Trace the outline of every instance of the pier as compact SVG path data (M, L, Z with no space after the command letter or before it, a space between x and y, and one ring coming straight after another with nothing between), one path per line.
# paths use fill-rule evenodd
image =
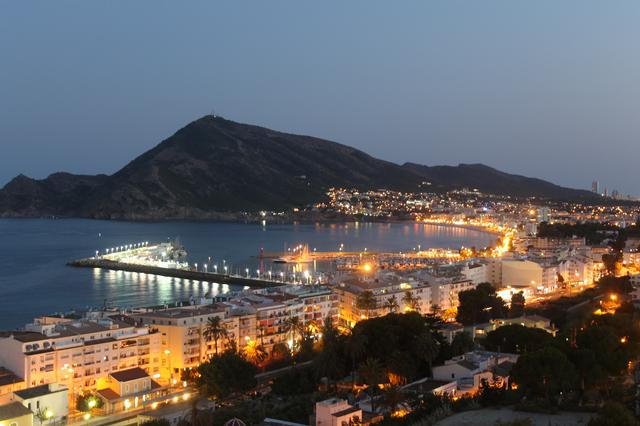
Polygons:
M242 286L247 286L253 288L262 288L280 286L286 284L285 282L251 277L243 277L235 275L199 271L188 269L169 268L158 266L128 263L101 258L86 258L68 262L67 265L73 267L96 268L111 270L134 272L177 278Z

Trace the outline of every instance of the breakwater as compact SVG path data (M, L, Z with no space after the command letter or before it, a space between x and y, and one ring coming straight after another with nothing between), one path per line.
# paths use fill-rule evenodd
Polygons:
M258 278L244 277L233 275L199 271L188 269L167 268L156 266L127 263L98 258L86 258L68 262L67 266L89 268L98 268L110 270L134 272L177 278L242 286L246 286L252 288L260 288L280 286L286 284L280 281L268 280Z

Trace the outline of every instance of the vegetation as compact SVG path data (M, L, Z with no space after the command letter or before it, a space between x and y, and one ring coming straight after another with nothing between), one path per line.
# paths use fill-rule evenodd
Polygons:
M636 419L631 411L621 404L616 402L608 402L603 406L595 417L589 422L588 426L637 426L640 424Z
M236 352L231 350L227 350L221 354L215 355L207 362L200 365L197 370L200 376L197 383L207 396L217 398L225 398L234 394L246 392L254 388L257 385L255 377L258 371L257 367Z
M480 323L487 322L491 319L504 317L507 310L505 302L497 295L493 286L488 283L481 283L475 289L464 291L459 293L459 304L456 319L464 325L470 325Z
M541 329L527 327L517 324L513 324L500 327L492 332L489 332L483 342L484 347L489 350L521 354L541 349L552 345L554 341L553 336L546 331Z
M222 339L227 337L227 331L222 322L221 318L216 316L217 317L211 317L209 318L204 331L204 337L208 340L213 340L214 345L215 354L218 354L218 342Z
M87 394L83 395L79 394L76 398L76 410L83 412L88 412L95 408L96 409L102 408L103 404L103 400L100 398L92 394Z

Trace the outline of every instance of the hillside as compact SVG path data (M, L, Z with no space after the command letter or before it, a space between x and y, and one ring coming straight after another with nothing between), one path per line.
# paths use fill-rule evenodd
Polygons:
M446 190L464 187L476 188L487 193L569 199L587 199L593 196L589 192L565 188L537 179L507 174L482 165L439 166L429 167L411 163L400 165L378 159L351 147L313 137L287 134L260 127L238 123L218 117L206 116L189 124L155 147L135 159L113 175L85 176L57 173L39 181L20 175L7 184L0 192L0 216L57 216L126 219L221 218L243 211L280 210L320 201L329 187L386 188L407 191L417 191L422 181L430 181L433 189Z

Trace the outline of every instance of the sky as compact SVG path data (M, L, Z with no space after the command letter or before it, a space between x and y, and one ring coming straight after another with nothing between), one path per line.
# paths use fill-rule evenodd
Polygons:
M636 177L640 155L640 2L633 0L609 2L591 0L381 1L235 1L148 1L32 1L0 2L0 187L20 173L40 179L56 171L90 174L112 173L189 122L213 111L229 119L329 139L359 148L375 156L402 164L408 161L430 165L468 163L483 163L508 172L541 178L566 186L589 189L593 180L625 194L640 195L640 181Z

